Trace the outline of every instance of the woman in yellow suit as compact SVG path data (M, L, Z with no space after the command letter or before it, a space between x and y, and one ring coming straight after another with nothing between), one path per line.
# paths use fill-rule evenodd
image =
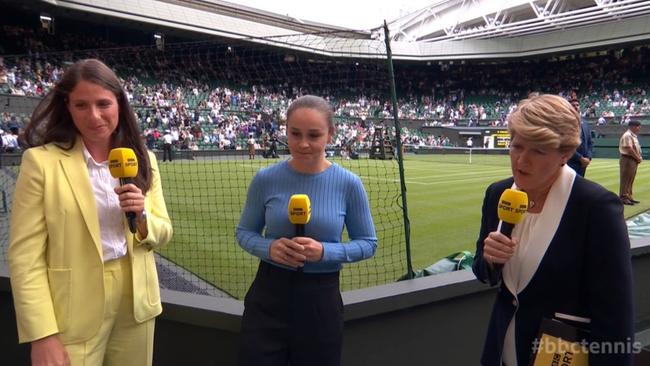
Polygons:
M36 109L23 137L31 147L24 153L13 202L8 256L20 343L31 342L32 365L152 365L154 319L162 311L153 249L168 243L172 235L172 229L164 201L156 158L143 146L136 119L118 79L112 70L98 60L89 59L76 62L65 73L62 78ZM110 175L107 162L109 151L117 146L134 149L139 165L138 174L130 184L123 185ZM124 212L135 212L137 228L135 235L129 232Z

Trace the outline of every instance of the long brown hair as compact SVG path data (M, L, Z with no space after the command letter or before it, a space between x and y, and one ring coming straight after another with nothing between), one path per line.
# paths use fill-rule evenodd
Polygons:
M34 111L30 122L24 130L24 140L30 147L53 143L63 149L68 150L73 148L80 133L76 127L68 110L67 105L69 95L79 82L83 80L100 86L112 92L117 99L119 112L119 121L111 139L111 147L127 147L133 149L138 159L138 174L134 179L135 184L145 193L150 188L152 176L150 163L147 151L140 136L140 129L131 106L116 74L102 62L96 59L85 59L76 62L68 68L61 79L39 104Z

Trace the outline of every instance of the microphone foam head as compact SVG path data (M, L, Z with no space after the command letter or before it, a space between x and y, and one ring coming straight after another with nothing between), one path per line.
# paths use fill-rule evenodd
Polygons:
M136 177L138 172L138 162L134 151L130 148L115 148L110 151L108 159L110 173L115 178L129 178Z
M501 221L512 224L518 224L523 218L528 208L528 198L526 193L522 191L510 189L506 189L502 194L499 200L498 207L498 216Z
M311 214L311 208L310 201L309 197L305 194L295 194L291 196L288 207L288 211L289 219L292 224L306 224L309 222Z

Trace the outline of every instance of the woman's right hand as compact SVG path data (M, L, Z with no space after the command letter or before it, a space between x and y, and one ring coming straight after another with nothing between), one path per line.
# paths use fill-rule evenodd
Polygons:
M279 238L271 243L270 252L270 256L272 261L294 268L303 267L307 258L303 253L305 249L304 246L299 244L288 238Z
M31 362L32 366L70 366L70 359L64 347L57 334L54 334L35 341L31 342Z
M514 254L515 249L518 243L516 238L509 238L505 235L497 231L495 231L490 233L484 240L483 257L488 263L495 264L505 264Z

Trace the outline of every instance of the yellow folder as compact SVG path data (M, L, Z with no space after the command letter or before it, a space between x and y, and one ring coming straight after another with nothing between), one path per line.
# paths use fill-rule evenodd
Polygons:
M588 366L588 353L587 346L588 331L582 328L557 319L550 319L544 318L540 327L539 335L534 344L534 358L531 366Z

